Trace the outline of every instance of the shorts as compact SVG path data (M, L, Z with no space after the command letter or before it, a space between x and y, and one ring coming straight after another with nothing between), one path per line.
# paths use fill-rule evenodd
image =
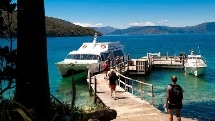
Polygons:
M117 89L116 88L116 85L109 85L109 87L113 90Z
M169 102L167 108L170 109L182 109L183 105L184 104L169 104Z
M110 70L108 69L110 68L106 68L102 71L106 71L105 72Z

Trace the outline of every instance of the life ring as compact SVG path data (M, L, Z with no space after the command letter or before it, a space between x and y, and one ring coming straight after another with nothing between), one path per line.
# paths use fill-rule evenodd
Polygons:
M107 47L105 45L101 45L102 50L103 49Z
M88 45L83 45L82 48L86 48L87 46Z

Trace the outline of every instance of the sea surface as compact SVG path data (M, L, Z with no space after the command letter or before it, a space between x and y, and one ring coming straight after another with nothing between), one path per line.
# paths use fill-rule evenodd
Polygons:
M188 55L191 52L188 50L194 49L197 54L202 54L206 60L208 66L205 74L198 77L188 74L182 69L156 69L152 71L149 75L145 76L132 77L137 79L154 85L155 99L155 107L164 112L163 106L165 99L165 93L167 84L171 83L170 77L175 74L178 78L178 83L183 87L184 91L184 95L182 113L181 112L182 117L186 117L195 119L201 121L215 121L215 54L215 34L169 34L165 35L132 35L104 36L98 37L97 41L99 42L120 41L124 45L124 49L125 53L130 55L131 58L140 58L148 53L154 53L161 52L161 55L166 55L167 51L169 56L178 55L182 52L184 52ZM71 98L71 77L66 78L62 78L59 73L55 64L55 63L64 59L69 52L69 51L78 49L82 44L84 42L92 42L93 37L53 37L51 38L47 38L48 62L49 74L50 90L53 95L65 102L70 102ZM75 82L77 91L76 106L86 106L93 105L93 97L89 94L86 80L84 79ZM1 46L6 45L8 43L1 39L0 43ZM16 48L16 45L13 46Z

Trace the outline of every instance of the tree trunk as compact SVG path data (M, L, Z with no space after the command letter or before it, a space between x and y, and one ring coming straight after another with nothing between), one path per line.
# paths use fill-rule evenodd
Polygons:
M44 0L17 0L18 9L17 16L17 68L18 72L17 76L16 85L15 100L28 108L32 109L36 112L39 117L40 118L36 120L42 121L43 120L49 121L51 120L50 107L51 106L50 101L50 91L48 75L47 52L47 44L45 26L45 19Z

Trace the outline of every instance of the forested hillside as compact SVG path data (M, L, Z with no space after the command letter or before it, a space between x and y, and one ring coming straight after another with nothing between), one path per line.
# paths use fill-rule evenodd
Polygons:
M95 29L87 27L83 27L79 26L67 21L60 19L46 16L46 31L47 37L59 37L76 36L92 36L96 33L98 33L99 36L103 34L102 33L95 30ZM17 30L17 15L15 12L12 16L12 22L11 26L12 30L12 35L15 36L16 36ZM5 24L8 25L7 21L7 17L8 18L6 13L3 13L3 16ZM28 24L27 22L26 24ZM29 26L31 26L30 24Z
M46 30L47 36L51 37L54 36L92 36L96 33L98 33L98 35L102 35L101 33L91 28L87 27L83 27L76 25L73 24L73 23L59 19L50 17L46 17Z

